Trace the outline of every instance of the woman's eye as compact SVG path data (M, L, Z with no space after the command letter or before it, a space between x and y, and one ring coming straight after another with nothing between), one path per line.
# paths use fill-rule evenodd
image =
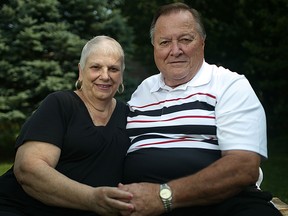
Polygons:
M98 65L94 65L90 67L91 69L95 70L99 70L100 68L100 66Z

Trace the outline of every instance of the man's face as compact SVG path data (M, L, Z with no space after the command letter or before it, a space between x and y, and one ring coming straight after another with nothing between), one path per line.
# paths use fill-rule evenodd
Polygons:
M183 84L191 80L199 70L203 62L204 56L204 40L197 31L195 22L192 14L188 11L182 11L160 16L155 24L154 39L154 59L158 68L163 75L166 85L173 87Z

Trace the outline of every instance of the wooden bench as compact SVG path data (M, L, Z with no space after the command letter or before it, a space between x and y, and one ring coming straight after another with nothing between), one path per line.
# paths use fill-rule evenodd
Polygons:
M276 197L275 196L272 200L272 202L275 206L282 214L284 216L288 216L288 204L285 203L278 198Z

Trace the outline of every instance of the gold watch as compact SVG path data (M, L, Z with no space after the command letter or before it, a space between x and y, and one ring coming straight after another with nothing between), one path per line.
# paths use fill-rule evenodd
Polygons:
M172 209L172 191L168 184L161 184L160 187L160 192L159 194L164 206L164 208L166 212L170 212Z

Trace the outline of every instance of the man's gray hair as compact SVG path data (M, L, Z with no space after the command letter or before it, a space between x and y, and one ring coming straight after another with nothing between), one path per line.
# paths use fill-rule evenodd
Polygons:
M150 34L151 42L154 46L154 37L155 25L159 17L163 15L167 15L176 12L185 11L189 11L192 15L195 20L196 24L196 29L197 31L205 41L206 37L206 33L202 20L201 16L197 10L193 8L191 8L187 5L183 3L173 3L171 4L165 5L160 7L158 11L155 14L150 27Z

